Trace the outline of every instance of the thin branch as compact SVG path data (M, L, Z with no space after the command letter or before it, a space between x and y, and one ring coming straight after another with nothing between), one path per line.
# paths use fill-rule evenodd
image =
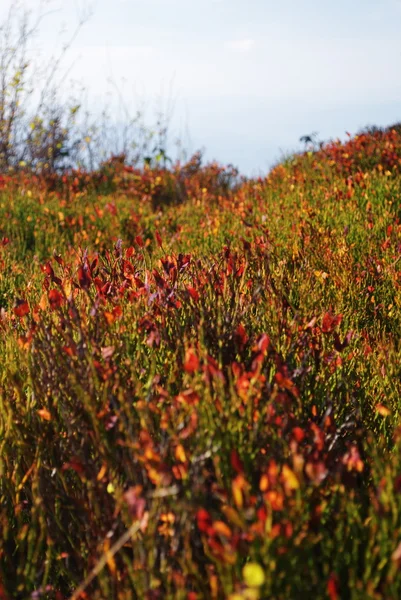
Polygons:
M78 600L80 596L105 567L110 559L114 557L127 542L131 538L140 530L141 525L141 521L136 521L113 545L108 551L103 554L89 574L85 579L76 589L69 600Z

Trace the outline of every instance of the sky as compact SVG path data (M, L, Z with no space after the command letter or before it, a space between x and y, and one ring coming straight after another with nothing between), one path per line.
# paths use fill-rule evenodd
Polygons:
M232 163L247 175L263 174L284 155L301 147L300 136L317 132L319 139L344 138L346 132L354 133L366 125L386 126L401 120L401 0L255 0L49 0L45 9L48 13L43 20L35 42L45 56L57 51L73 32L80 17L90 10L91 15L79 32L65 58L68 77L83 83L95 110L108 101L116 115L121 108L121 99L131 115L140 107L151 113L159 109L170 114L171 139L179 136L189 152L204 148L206 159L215 159L224 164ZM35 13L40 0L19 0ZM0 19L4 18L7 1L1 0Z

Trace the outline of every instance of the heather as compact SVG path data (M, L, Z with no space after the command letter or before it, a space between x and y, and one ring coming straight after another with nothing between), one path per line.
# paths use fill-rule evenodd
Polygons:
M401 488L400 367L401 135L397 127L374 131L287 158L264 178L245 180L232 168L202 163L200 155L166 169L159 164L131 165L122 154L104 162L96 170L70 169L63 172L35 172L29 167L4 172L0 182L0 520L0 598L231 599L304 598L397 599L401 593Z

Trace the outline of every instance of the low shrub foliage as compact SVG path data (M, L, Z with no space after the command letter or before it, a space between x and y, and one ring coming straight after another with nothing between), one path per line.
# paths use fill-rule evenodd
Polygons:
M401 238L401 140L399 129L369 132L290 158L259 180L241 180L235 170L214 164L202 166L199 155L170 169L129 167L122 156L107 160L96 172L75 171L37 175L25 170L0 180L0 521L0 598L224 599L305 598L395 599L401 596L401 430L400 426Z

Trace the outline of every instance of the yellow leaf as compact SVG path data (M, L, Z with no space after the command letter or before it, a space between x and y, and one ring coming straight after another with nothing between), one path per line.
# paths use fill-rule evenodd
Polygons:
M183 463L185 463L187 459L184 448L183 447L180 443L176 448L175 451L175 458L179 461Z
M245 565L243 569L243 578L246 585L250 587L261 587L265 581L265 576L264 572L262 568L258 563L254 562L250 562Z
M72 284L71 279L65 279L62 283L64 292L67 298L71 295L72 288Z
M238 477L232 481L232 492L234 501L238 509L241 509L243 506L243 498L241 482L239 478Z
M299 482L296 476L292 470L286 465L284 465L282 471L282 475L286 489L291 491L299 488Z
M314 273L317 278L325 280L326 279L330 276L329 275L328 273L323 271L315 270Z

